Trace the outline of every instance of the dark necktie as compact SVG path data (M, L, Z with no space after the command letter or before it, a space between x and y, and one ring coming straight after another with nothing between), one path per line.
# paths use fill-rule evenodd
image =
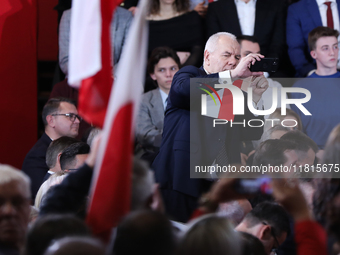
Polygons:
M327 14L326 12L327 18L327 26L330 28L334 29L333 18L331 7L331 2L324 2L325 5L327 5Z

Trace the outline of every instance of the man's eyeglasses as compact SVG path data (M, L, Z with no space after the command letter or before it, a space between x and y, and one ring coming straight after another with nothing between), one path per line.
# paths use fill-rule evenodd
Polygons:
M280 245L274 232L273 227L266 223L267 222L262 222L263 225L269 225L271 228L271 235L273 236L276 246L277 247L273 247L271 253L269 254L273 255L276 255L277 253L277 249Z
M55 113L57 114L51 114L51 116L65 116L69 118L70 120L70 121L74 122L76 119L76 118L80 121L82 121L82 118L78 115L73 113L59 114Z

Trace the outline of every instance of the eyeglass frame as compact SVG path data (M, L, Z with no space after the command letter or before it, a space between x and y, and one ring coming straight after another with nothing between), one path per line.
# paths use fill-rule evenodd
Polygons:
M277 250L280 245L280 244L273 230L273 227L269 224L263 221L262 223L263 225L267 225L271 227L271 234L274 239L274 241L277 245L277 248L272 248L271 252L275 254L277 254Z
M75 122L76 118L79 120L80 123L82 120L82 116L81 118L78 114L72 113L63 113L65 114L59 113L53 113L55 114L51 114L51 116L64 116L69 118L71 122Z

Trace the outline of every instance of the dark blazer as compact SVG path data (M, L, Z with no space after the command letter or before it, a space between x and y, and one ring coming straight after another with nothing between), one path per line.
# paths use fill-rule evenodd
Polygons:
M44 133L41 137L31 149L26 156L23 163L22 167L22 171L27 174L30 178L31 182L31 188L32 198L34 199L46 174L49 169L46 163L46 152L48 147L52 141L48 136Z
M232 129L227 125L217 125L218 127L212 129L212 118L208 117L202 116L200 110L190 109L190 77L192 78L218 78L218 73L207 75L203 69L190 66L186 66L178 71L174 77L168 99L168 103L165 115L162 143L159 152L154 161L152 166L155 171L156 182L160 184L161 189L177 191L186 196L197 198L210 187L211 182L204 179L190 178L190 170L194 171L193 169L195 165L203 165L210 166L213 162L221 148L223 143L225 144L230 164L240 162L240 140L248 140L259 139L262 133L262 128L249 129L236 124ZM245 116L235 116L234 122L241 122L241 119L248 119L255 118L245 105ZM193 90L198 95L192 94L191 97L195 100L200 100L201 96L201 89ZM165 199L165 203L166 207L174 203L170 200Z
M283 58L285 47L285 24L287 5L285 0L257 0L256 5L254 35L259 41L261 49L261 53L268 57L276 57ZM242 35L238 17L237 10L234 0L221 0L210 3L208 9L206 17L207 35L208 37L218 32L228 32L233 34L236 36Z
M310 31L319 26L322 26L321 16L319 10L316 0L301 0L289 6L288 10L287 21L287 37L288 51L290 59L292 63L296 70L296 76L301 77L305 77L312 70L316 68L315 61L311 58L310 54L310 50L308 46L308 35ZM338 11L340 14L340 0L337 0Z
M89 193L93 173L92 169L87 164L83 164L78 170L68 174L68 176L64 179L62 183L53 187L47 192L46 197L43 201L41 205L40 211L39 215L44 215L53 213L60 214L76 214L84 219L85 212L84 202Z

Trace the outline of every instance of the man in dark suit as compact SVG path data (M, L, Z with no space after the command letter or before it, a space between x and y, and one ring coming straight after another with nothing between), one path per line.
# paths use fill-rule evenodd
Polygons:
M195 165L211 166L218 157L217 155L224 149L227 157L228 164L240 162L240 140L259 139L262 133L262 129L245 127L238 125L231 127L223 125L218 125L212 129L212 118L203 116L199 112L190 108L190 100L194 95L190 95L190 78L204 78L223 79L223 83L231 84L235 80L248 77L252 75L257 76L263 74L258 72L251 72L248 67L263 56L259 54L250 54L240 60L240 47L234 35L227 33L219 33L210 37L205 47L203 67L199 68L187 66L179 70L174 77L169 96L168 104L165 115L163 135L160 150L152 166L155 171L156 180L160 185L167 213L179 221L186 222L197 205L197 198L210 187L211 182L204 179L196 179L190 178L190 173ZM267 87L258 87L252 83L254 103L260 103L261 96ZM239 122L246 121L254 117L245 105L245 114L235 116L234 121ZM199 101L201 95L197 95ZM208 144L214 145L209 147ZM202 91L198 89L194 91Z
M62 136L76 137L78 134L79 125L81 118L79 117L77 109L72 100L64 98L51 98L46 104L43 109L42 116L43 122L45 126L45 132L28 153L26 156L21 169L31 178L31 186L32 198L34 199L37 192L49 168L46 164L46 152L48 147L52 140L57 139Z
M296 70L296 77L305 77L311 74L314 69L316 69L316 64L310 53L311 49L308 46L308 34L315 28L321 26L327 26L327 19L326 15L327 7L324 3L326 1L312 0L300 0L300 1L289 6L287 18L287 40L289 57ZM340 0L330 1L333 19L334 29L339 30Z
M286 62L284 58L286 54L285 43L285 23L287 7L286 0L257 0L256 2L253 0L220 0L209 4L208 10L206 18L207 34L208 37L218 32L228 32L237 36L246 35L255 36L259 42L262 54L266 57L278 57L280 61ZM288 67L281 65L282 69Z

